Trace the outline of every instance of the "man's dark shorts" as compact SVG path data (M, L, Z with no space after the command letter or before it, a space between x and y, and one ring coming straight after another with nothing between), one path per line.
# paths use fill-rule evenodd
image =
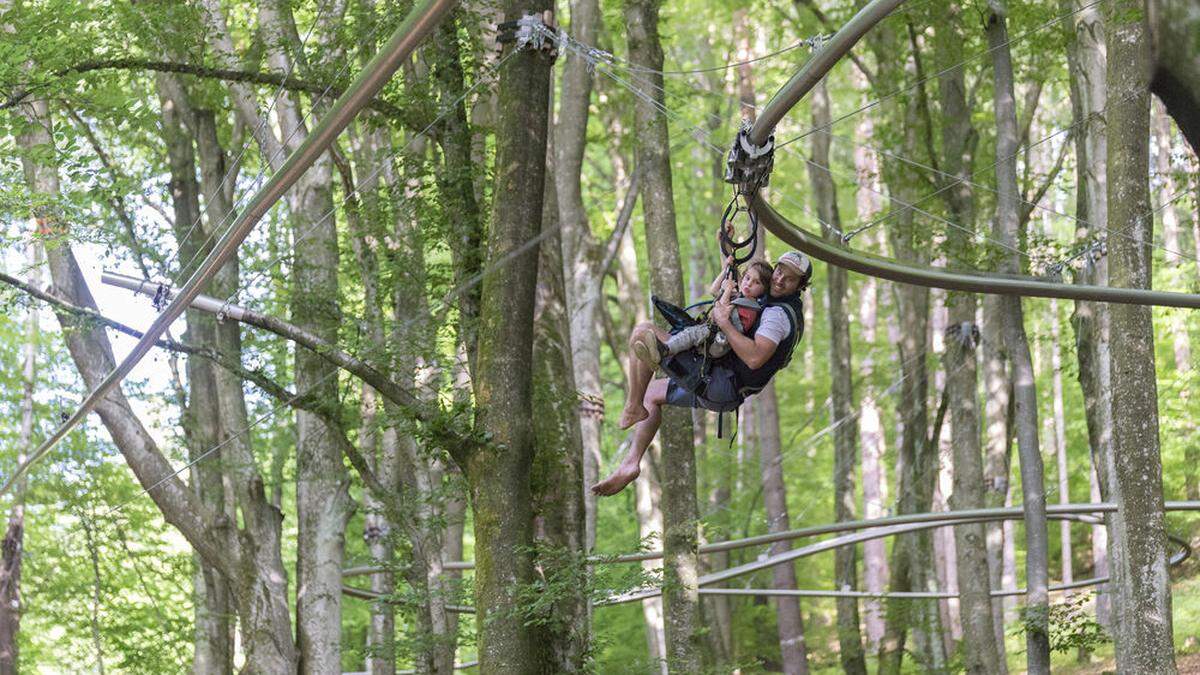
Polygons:
M669 380L666 398L666 404L674 406L705 409L716 412L727 412L735 410L743 402L739 395L734 371L720 363L712 364L709 370L707 382L700 379L699 374L703 365L703 358L692 349L664 359L661 365Z

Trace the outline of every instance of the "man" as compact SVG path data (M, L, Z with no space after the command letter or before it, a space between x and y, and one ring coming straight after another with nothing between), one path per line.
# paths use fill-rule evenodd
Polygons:
M800 294L808 284L812 270L810 261L802 253L791 251L780 256L773 271L769 293L757 322L743 334L731 323L732 304L726 299L715 304L710 314L733 350L729 355L709 365L707 375L703 377L704 357L694 350L666 358L661 365L669 377L652 379L656 365L652 355L658 353L657 342L664 342L671 336L652 323L638 324L630 338L631 350L640 357L631 360L629 390L619 425L624 429L636 424L633 443L617 469L607 478L592 486L593 493L604 496L616 494L639 476L641 459L657 432L661 422L661 406L665 404L724 412L734 410L749 396L763 389L775 374L790 362L792 350L803 334L803 311Z

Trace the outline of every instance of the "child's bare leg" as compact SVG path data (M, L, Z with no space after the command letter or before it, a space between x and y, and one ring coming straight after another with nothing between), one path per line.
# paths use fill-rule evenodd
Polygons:
M627 429L647 417L648 412L643 403L648 386L654 374L654 367L645 363L632 355L634 341L645 331L652 331L660 341L664 341L671 336L667 333L653 324L648 322L638 324L631 333L630 342L629 373L629 381L625 404L621 413L618 425L620 429Z
M650 382L646 388L643 403L647 416L637 424L634 430L634 440L619 466L604 480L592 486L592 490L596 495L606 496L617 494L640 475L640 461L658 431L661 421L661 407L665 402L669 380L660 378Z

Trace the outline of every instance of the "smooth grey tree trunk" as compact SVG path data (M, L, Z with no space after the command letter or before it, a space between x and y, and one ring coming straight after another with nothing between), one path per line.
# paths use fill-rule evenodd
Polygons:
M549 666L534 629L521 619L519 592L534 581L531 466L535 456L534 427L528 413L532 404L532 353L538 250L516 251L539 235L542 220L549 107L550 61L545 54L530 52L515 55L500 72L498 121L496 126L495 197L487 249L488 266L499 266L483 279L477 365L474 381L478 428L491 436L488 445L455 456L468 478L475 529L475 603L481 673L537 672ZM526 12L540 13L549 8L548 2L523 3L507 0L502 4L505 20L517 20Z
M204 228L192 227L201 219L200 200L201 187L196 178L196 161L192 137L184 128L182 117L192 113L177 82L160 74L160 91L176 93L161 95L162 127L171 176L169 185L173 204L174 226L181 263L202 259L211 247ZM194 554L194 642L193 673L223 673L232 670L233 650L230 621L231 610L228 585L217 570ZM216 366L208 359L189 357L186 365L188 393L182 416L182 425L190 459L196 461L220 442L219 394L216 384ZM191 487L197 497L213 514L225 511L225 498L220 455L194 465L189 470ZM217 349L216 321L212 315L190 309L185 312L187 329L184 336L187 342L204 348ZM184 269L182 274L190 274L193 269Z
M901 429L896 458L897 513L905 514L929 511L932 501L933 483L937 474L937 443L927 437L929 428L927 398L929 389L926 363L930 300L929 289L895 284L897 358L902 379L897 395L897 416ZM921 668L941 668L945 661L937 602L888 599L885 604L885 633L879 648L880 673L899 673L910 629L914 638L914 654ZM916 185L906 167L885 155L883 162L883 178L895 200L888 206L897 212L887 221L887 236L895 258L913 264L928 264L927 249L919 239L913 212L900 206L916 199ZM937 590L929 532L904 534L893 543L889 587L892 592ZM917 121L913 104L888 103L889 111L903 119L903 132L893 151L905 155L916 153ZM896 34L884 30L871 40L872 49L879 55L893 53L901 44ZM892 60L886 68L881 68L876 81L902 77L901 65Z
M349 497L349 476L336 439L341 432L322 416L302 409L297 411L296 502L299 546L297 553L296 621L302 673L329 673L341 668L341 574L345 550L345 529L354 506ZM332 191L332 160L327 153L312 164L288 194L293 259L290 295L290 309L294 324L328 342L336 344L342 319L338 283L339 246ZM259 29L265 43L267 65L276 72L289 73L300 47L289 5L266 2L258 7ZM338 400L337 367L309 349L295 349L294 379L297 390L306 391L333 408ZM283 93L276 104L276 115L284 154L294 151L309 133L298 98ZM312 64L317 67L338 60L327 25L315 31L319 55ZM325 17L326 21L337 16L337 7ZM325 100L316 109L317 114L329 103Z
M876 400L877 392L861 398L859 429L862 446L861 457L861 477L863 488L863 516L869 519L885 516L886 476L883 465L885 437L882 426L882 413ZM856 193L857 215L858 221L869 222L880 211L878 156L865 143L855 148L856 181L863 186ZM869 348L859 360L862 379L874 374L875 362L872 351L876 341L880 284L874 277L867 277L860 289L859 319L863 341ZM872 540L863 544L864 582L867 592L878 593L884 590L888 576L885 540ZM868 648L877 649L884 631L882 605L879 599L867 599L864 604L864 619ZM862 117L856 132L860 139L874 139L874 129L869 117ZM868 231L864 236L873 237Z
M615 343L621 345L626 344L633 326L648 320L645 296L638 273L638 259L632 231L628 229L619 243L616 263L617 297L619 307L632 308L628 320L615 326ZM657 441L648 449L646 465L635 484L635 508L638 525L639 540L652 547L662 547L663 519L661 506L662 494L658 468L661 462L661 446ZM666 673L665 627L662 598L658 596L641 601L649 659L662 673ZM646 574L661 573L662 561L648 560L640 563ZM620 177L622 165L615 162L616 175ZM623 358L632 359L633 354L623 354Z
M237 584L236 599L246 657L244 671L254 673L294 672L297 662L287 600L287 580L279 555L280 514L268 503L252 457L239 451L237 442L226 445L239 472L234 478L243 516L243 527L235 529L230 521L210 512L178 478L119 389L96 406L99 417L141 485L146 487L166 520L173 525L208 563L218 568L226 579ZM57 167L34 150L50 145L52 121L45 101L36 101L18 109L33 124L29 133L17 139L30 191L50 198L51 203L59 193ZM116 365L108 336L97 325L80 328L72 317L60 316L73 362L88 388L94 388ZM75 305L95 309L95 304L70 247L64 244L46 252L53 285L62 297ZM55 211L43 210L37 214L37 227L42 234L64 235L70 230Z
M1062 374L1061 342L1058 304L1056 299L1051 299L1049 306L1051 339L1049 343L1053 398L1052 403L1058 496L1058 501L1061 505L1070 503L1067 442L1065 432L1066 424ZM1060 537L1060 579L1062 584L1068 584L1074 581L1071 524L1070 520L1064 520L1059 523Z
M664 529L664 593L665 631L668 666L671 672L692 673L700 668L698 572L698 511L696 497L696 473L690 410L668 406L663 411L660 433L663 465L671 468L662 476ZM667 122L652 102L639 98L635 104L635 140L637 164L641 173L641 194L652 292L666 301L683 305L683 284L675 217ZM658 71L663 69L663 54L658 31L660 0L631 0L625 3L624 12L630 60L634 65ZM664 94L661 74L651 73L646 75L654 89L649 95L661 105Z
M599 269L603 253L591 230L582 195L582 178L593 77L592 68L583 58L572 52L566 52L561 61L562 79L555 130L555 184L563 247L562 259L567 288L574 379L579 391L579 422L582 432L584 460L584 487L589 487L599 480L603 415L603 393L601 385L599 316L603 308L602 285L603 270ZM585 44L596 44L599 24L599 3L595 0L573 0L570 4L570 31L573 38ZM597 496L585 488L587 537L586 542L589 549L594 546Z
M1003 343L1012 364L1014 418L1020 463L1023 505L1025 517L1026 581L1027 591L1024 621L1026 640L1026 660L1029 673L1049 673L1048 598L1048 538L1046 525L1044 475L1038 437L1039 431L1035 380L1020 297L1004 296L1000 302ZM1016 170L1018 137L1011 54L1008 44L1007 9L1004 0L988 0L987 36L993 63L994 81L994 100L997 128L996 155L998 160L996 172L997 190L996 216L993 225L993 238L1013 249L1019 247L1019 195ZM1004 256L1000 271L1015 274L1021 271L1021 260L1015 252Z
M831 417L835 420L850 420L855 407L852 374L850 329L846 301L849 283L847 271L830 265L826 271L827 297L830 337ZM834 431L834 518L838 522L853 520L857 517L855 481L859 439L857 425L838 424ZM829 170L831 137L827 134L817 133L812 136L812 157L808 167L818 217L825 237L836 242L842 229L835 184ZM854 598L838 598L836 605L840 662L844 673L866 674L866 665L859 623L858 600ZM857 552L856 547L840 547L835 552L835 587L841 590L856 590L858 573ZM823 80L810 93L813 127L821 128L831 124L830 99Z
M786 489L782 467L783 459L776 394L773 381L756 396L756 401L767 405L758 406L758 430L764 508L766 512L768 532L772 533L785 531L791 528L788 511ZM780 643L783 672L791 674L809 672L807 649L803 619L798 598L776 597L777 631ZM794 565L789 563L771 567L772 588L787 589L798 588ZM767 554L776 555L791 550L791 543L785 540L771 544Z
M582 435L575 397L576 387L571 359L569 323L563 269L562 243L559 234L554 176L547 175L542 227L548 234L539 248L538 279L533 348L533 411L536 452L533 466L535 537L548 548L538 562L539 571L551 584L564 584L565 590L548 611L550 620L543 627L543 637L556 673L573 673L586 671L589 642L590 607L586 590L589 571L584 562L587 553L583 478L584 474ZM555 167L552 141L547 165Z
M1176 673L1163 501L1153 329L1150 307L1114 305L1109 308L1111 319L1112 399L1112 451L1109 462L1109 493L1119 507L1111 521L1122 553L1113 560L1114 587L1118 589L1115 638L1118 670L1126 672ZM1150 245L1153 239L1153 217L1149 194L1149 83L1151 63L1150 44L1140 2L1117 0L1109 7L1107 30L1108 63L1107 76L1108 102L1108 227L1129 235L1109 238L1109 279L1112 286L1143 288L1151 287Z
M1107 223L1107 139L1105 115L1099 113L1106 110L1106 41L1101 8L1085 6L1084 0L1061 0L1060 5L1064 10L1077 12L1069 26L1068 55L1073 122L1079 128L1074 137L1077 191L1075 212L1081 223L1076 239L1100 236L1100 228ZM1112 441L1109 313L1107 304L1076 302L1071 320L1075 335L1079 382L1083 394L1090 452L1090 497L1094 502L1107 497L1106 469ZM1096 255L1086 255L1074 275L1078 283L1108 285L1107 258ZM1092 526L1091 531L1093 573L1102 576L1109 572L1109 539L1107 526ZM1111 592L1107 585L1097 590L1096 613L1098 623L1110 626Z
M976 297L969 294L953 294L948 297L948 325L945 332L945 386L950 402L950 428L953 457L953 487L947 504L955 510L984 508L985 490L978 383ZM952 221L973 231L975 227L976 209L974 190L966 181L972 173L977 133L973 127L961 62L964 42L957 5L951 5L944 30L938 32L936 46L939 68L939 97L942 125L941 163L942 181L962 181L942 193ZM963 669L970 673L1006 673L1003 642L996 639L997 630L990 591L993 582L988 559L986 530L983 523L960 524L953 529L962 634ZM969 232L954 227L947 232L948 259L971 267L976 256Z

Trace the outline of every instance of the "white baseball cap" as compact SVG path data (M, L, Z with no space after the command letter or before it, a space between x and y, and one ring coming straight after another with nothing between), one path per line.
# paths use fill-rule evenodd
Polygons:
M812 271L812 266L809 258L802 253L793 250L782 254L777 260L777 265L784 265L798 274L803 282L810 278Z

